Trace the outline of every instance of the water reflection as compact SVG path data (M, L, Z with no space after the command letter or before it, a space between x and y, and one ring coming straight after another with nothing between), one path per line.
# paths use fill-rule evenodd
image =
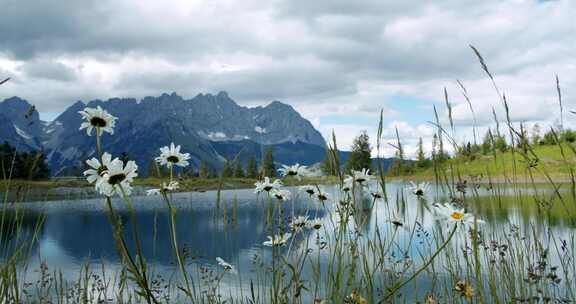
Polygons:
M254 254L261 253L266 257L267 252L261 245L271 233L267 220L272 212L279 212L278 207L282 205L285 223L292 215L305 215L321 218L325 224L339 222L333 204L327 204L325 209L319 204L303 199L281 205L256 196L250 191L228 191L223 194L223 208L215 209L215 193L206 193L201 195L181 194L175 197L175 205L178 209L177 218L177 231L180 245L189 249L194 256L196 264L216 266L215 257L220 257L234 264L243 275L250 276ZM62 206L39 211L35 208L25 211L19 229L15 228L14 213L8 214L7 221L14 223L4 227L13 227L3 232L2 244L4 257L19 240L29 239L38 231L38 241L34 245L29 262L32 268L43 260L54 269L64 269L71 279L75 279L74 274L82 264L91 261L103 261L111 267L119 263L108 215L100 201L61 202ZM442 192L429 194L422 199L408 194L403 183L391 183L386 186L390 197L389 204L380 199L370 208L360 208L354 219L355 223L346 223L365 237L373 237L377 229L384 239L398 234L397 242L390 249L390 257L401 262L406 256L415 257L435 249L430 232L446 223L436 221L430 209L433 202L443 202L449 200ZM487 190L467 200L474 203L469 207L488 223L484 226L488 235L507 232L512 223L529 232L531 227L547 227L560 236L574 232L574 220L562 205L542 211L532 193L526 190L523 194L499 197L489 196ZM156 269L173 272L175 268L175 258L170 235L169 216L163 202L158 198L136 198L138 209L138 232L146 259ZM295 249L300 244L316 244L320 236L314 231L308 231L297 238ZM130 217L125 211L120 211L127 243L133 245ZM389 221L392 216L409 225L408 229L399 228ZM335 232L328 229L321 230L327 234L320 239L329 243ZM336 187L325 187L331 197L337 197ZM454 242L462 244L466 233ZM369 202L359 203L363 206L373 205ZM321 252L321 262L325 263L323 255L327 252ZM81 206L97 206L88 209Z

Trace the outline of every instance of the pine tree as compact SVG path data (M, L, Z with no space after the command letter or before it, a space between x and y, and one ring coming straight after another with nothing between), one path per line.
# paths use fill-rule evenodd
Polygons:
M235 163L234 173L234 177L238 178L242 178L245 177L244 169L243 168L239 160L236 160Z
M494 141L494 148L498 151L502 152L506 152L508 150L508 146L504 137L505 136L499 135L497 135Z
M421 137L419 139L417 157L417 161L416 165L420 168L424 168L428 167L428 159L426 159L425 153L423 145L423 141Z
M226 161L223 168L221 173L222 175L222 177L232 177L233 175L233 171L231 162L228 160L226 160Z
M371 147L369 141L369 137L366 132L367 131L363 131L354 139L348 159L346 163L346 171L348 172L352 170L361 170L364 168L371 169Z
M257 178L258 176L258 170L255 156L251 156L248 161L246 172L246 176L250 178Z
M206 162L202 160L200 164L199 173L199 177L202 178L209 178L211 174L208 166Z
M541 129L539 125L537 123L533 125L532 130L532 144L537 145L539 145L541 141Z
M481 147L482 153L486 155L492 152L493 151L492 140L493 142L492 133L490 129L486 132L486 133L483 139L483 141Z
M275 177L276 175L276 170L274 162L272 147L268 147L265 151L263 160L262 161L262 172L263 176L271 177Z

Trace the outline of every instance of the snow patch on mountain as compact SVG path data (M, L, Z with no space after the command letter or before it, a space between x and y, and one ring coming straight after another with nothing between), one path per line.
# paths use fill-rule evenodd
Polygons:
M18 135L27 140L29 140L33 138L27 133L19 128L14 124L13 125Z

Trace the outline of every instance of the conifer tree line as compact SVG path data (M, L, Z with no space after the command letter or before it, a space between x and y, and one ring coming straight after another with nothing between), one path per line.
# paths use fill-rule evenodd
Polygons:
M13 179L29 179L36 180L49 178L50 174L50 171L46 163L46 158L44 153L40 151L19 152L7 142L0 145L0 174L2 174L2 179L6 180L10 178Z
M556 145L560 143L576 143L576 132L559 126L551 128L544 133L538 124L534 124L530 131L521 125L520 134L516 134L514 142L510 143L500 131L498 126L494 129L488 129L479 143L467 142L460 144L453 157L464 157L472 160L482 155L507 152L513 147L525 149L526 145ZM397 134L397 142L393 145L395 149L394 159L386 174L393 176L408 175L430 167L435 163L442 163L451 158L450 154L445 150L443 139L440 132L432 136L431 141L432 145L430 155L427 156L424 147L423 139L419 137L415 160L407 160L401 140ZM341 153L332 153L328 148L322 165L324 174L333 176L337 175L338 170L343 169L345 173L351 170L372 169L371 150L370 142L366 131L362 131L354 140L348 158L343 168L336 168L334 164L343 162L333 160L334 155L339 158Z

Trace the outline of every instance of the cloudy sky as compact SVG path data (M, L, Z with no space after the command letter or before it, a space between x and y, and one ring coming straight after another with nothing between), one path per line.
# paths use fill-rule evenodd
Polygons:
M428 122L433 119L433 105L437 107L442 120L447 121L443 89L447 89L453 108L457 137L462 140L471 140L474 117L481 133L492 123L492 107L503 118L503 106L468 45L475 45L483 55L499 86L509 99L513 121L551 125L560 118L554 76L558 73L566 109L576 109L576 1L498 0L476 1L450 0L439 1L337 0L273 0L269 1L191 0L152 1L148 0L41 0L0 0L0 78L12 77L11 81L0 89L0 100L17 94L36 105L43 118L49 120L77 100L116 97L141 97L175 91L185 97L224 90L239 103L246 106L263 105L275 99L291 104L327 137L333 129L345 149L360 130L367 130L374 140L380 110L384 110L385 140L392 140L396 126L409 154L413 153L419 136L429 147L433 130ZM472 114L456 82L458 78L466 87L476 114ZM566 112L566 125L575 125L576 116ZM393 147L386 147L384 155L393 153Z

